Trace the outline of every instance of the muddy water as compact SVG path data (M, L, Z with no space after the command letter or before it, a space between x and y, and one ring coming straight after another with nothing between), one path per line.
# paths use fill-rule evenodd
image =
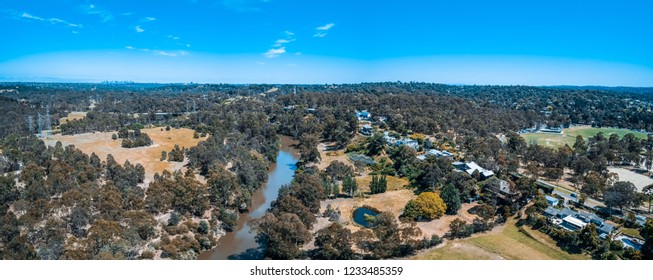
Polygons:
M281 140L281 144L279 153L273 166L268 174L268 180L263 187L256 191L252 197L252 205L247 213L240 215L237 221L236 229L232 232L229 232L224 236L219 239L217 247L202 254L199 259L213 259L217 260L234 259L261 259L260 253L257 249L258 245L255 240L255 234L251 232L248 223L251 219L259 218L263 216L270 207L271 203L277 198L280 187L290 183L293 179L299 157L298 151L293 146L297 143L288 137L280 136Z

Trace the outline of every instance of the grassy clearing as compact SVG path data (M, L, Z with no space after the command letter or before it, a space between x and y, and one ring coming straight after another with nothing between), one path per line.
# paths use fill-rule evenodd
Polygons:
M604 128L594 128L590 126L578 126L564 129L562 134L538 133L528 133L520 135L525 139L526 143L534 143L555 148L566 144L571 147L575 142L576 135L580 135L585 139L595 136L599 132L603 132L608 137L612 134L617 134L620 138L629 133L633 133L638 138L643 139L647 139L647 133L636 132L626 129Z
M620 230L623 234L642 239L644 239L641 235L639 230L638 229L622 227Z
M60 140L64 146L73 145L87 154L96 153L101 160L106 160L107 155L110 154L121 164L128 160L133 164L140 163L145 168L146 180L151 180L155 172L161 173L164 170L177 170L183 168L183 163L160 161L161 151L170 152L176 143L181 147L191 148L206 138L193 139L193 135L194 131L189 129L173 129L169 131L161 130L161 128L142 129L141 131L149 135L153 142L152 146L127 149L121 147L121 140L112 140L111 135L115 132L93 133L89 133L73 135L64 135L58 134L50 136L44 140L46 145L53 146Z
M545 234L528 228L522 228L521 232L514 223L516 222L511 220L501 229L495 230L488 233L477 235L467 239L453 241L451 245L448 244L444 246L423 252L414 257L416 259L506 259L529 260L576 260L589 259L589 256L578 254L570 254L557 247L556 242Z
M393 176L387 176L386 178L388 183L387 186L387 190L390 191L399 190L403 189L411 183L407 179ZM369 186L372 180L373 176L369 175L359 177L355 177L355 179L361 192L370 192Z
M501 259L498 255L487 251L474 245L468 243L464 241L455 240L453 241L448 241L442 246L411 258L411 259L426 260L492 260Z
M64 124L68 122L74 120L86 118L87 112L70 112L66 117L60 118L59 122L61 123L59 124Z

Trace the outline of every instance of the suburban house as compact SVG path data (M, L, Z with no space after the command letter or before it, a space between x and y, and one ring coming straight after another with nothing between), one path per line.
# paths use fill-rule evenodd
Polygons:
M449 157L449 158L453 157L453 154L447 151L442 151L434 149L431 149L426 152L426 155L432 155L436 157Z
M408 138L403 138L398 140L395 143L396 146L407 146L415 150L419 149L419 145L418 141Z
M483 186L485 189L493 193L500 199L504 201L513 202L519 197L519 192L513 189L508 181L502 180L497 178L493 178Z
M356 111L356 117L357 117L359 121L371 121L373 115L366 110L362 110L364 111Z
M434 149L429 149L424 155L420 155L416 157L421 160L427 159L425 158L430 155L433 156L435 156L437 158L441 157L445 157L452 158L453 156L453 154L447 151L442 151Z
M368 136L372 135L373 131L373 127L371 125L367 124L363 125L359 130L361 134Z
M561 226L566 229L572 231L580 230L589 224L579 219L572 216L567 216L563 218L562 217L562 221Z
M597 232L603 239L615 231L615 227L593 213L578 212L565 207L560 210L550 206L544 210L543 215L548 218L550 222L563 228L572 231L578 230L586 226L591 223L596 225Z
M390 136L388 131L385 131L384 134L384 138L385 142L389 145L395 145L395 144L397 140L395 137Z
M315 114L316 110L316 108L308 108L307 111L308 114Z
M459 170L464 171L471 175L476 171L478 171L481 175L482 179L486 179L495 175L493 171L480 167L477 163L473 162L455 162L451 164L453 164L455 168Z
M287 107L286 105L283 109L285 110L283 111L289 111L295 108L295 106L293 105L289 105Z

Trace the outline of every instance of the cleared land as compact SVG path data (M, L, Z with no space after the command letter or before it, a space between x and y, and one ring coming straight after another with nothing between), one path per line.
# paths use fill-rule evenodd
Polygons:
M64 124L68 122L73 120L82 119L86 117L87 116L87 112L70 112L66 117L60 118L59 122L60 124Z
M448 241L443 245L436 248L423 251L414 256L413 259L468 260L501 259L534 260L578 260L589 259L589 256L581 254L570 254L557 247L555 241L545 234L523 226L521 230L516 226L514 220L510 220L506 225L496 228L490 232L473 236L473 237L461 240Z
M176 162L160 161L161 151L165 150L167 152L173 149L175 144L188 148L195 146L204 138L194 139L193 136L194 131L190 129L172 129L169 131L161 130L161 128L150 128L141 130L149 135L153 142L153 145L147 147L131 148L121 148L121 140L112 140L111 135L116 132L90 133L71 135L66 135L56 134L43 139L46 145L53 146L60 140L64 146L73 145L89 155L94 152L102 161L106 160L107 155L110 154L121 164L128 160L133 164L140 163L145 168L146 178L146 182L150 181L156 172L160 173L164 170L172 171L181 169L184 163Z
M637 132L626 129L606 128L594 128L590 126L577 126L564 129L562 134L542 133L530 133L520 134L525 139L526 143L536 143L540 145L556 148L566 144L571 147L575 142L576 135L580 135L585 139L595 136L599 132L603 132L608 137L612 134L617 134L620 138L629 133L633 133L638 138L643 139L647 139L647 134L645 133Z
M635 172L622 168L608 167L608 171L615 173L618 175L620 181L627 181L633 183L640 192L641 192L643 188L649 185L653 184L653 179L647 176L639 174Z

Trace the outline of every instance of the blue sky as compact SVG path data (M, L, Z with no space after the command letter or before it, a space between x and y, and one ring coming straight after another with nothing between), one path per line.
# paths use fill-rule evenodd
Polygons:
M129 80L139 82L282 83L346 83L388 81L419 81L458 84L484 84L653 86L653 3L649 1L523 1L417 1L413 0L391 1L204 0L155 1L0 0L0 34L5 40L0 46L0 81L78 81Z

